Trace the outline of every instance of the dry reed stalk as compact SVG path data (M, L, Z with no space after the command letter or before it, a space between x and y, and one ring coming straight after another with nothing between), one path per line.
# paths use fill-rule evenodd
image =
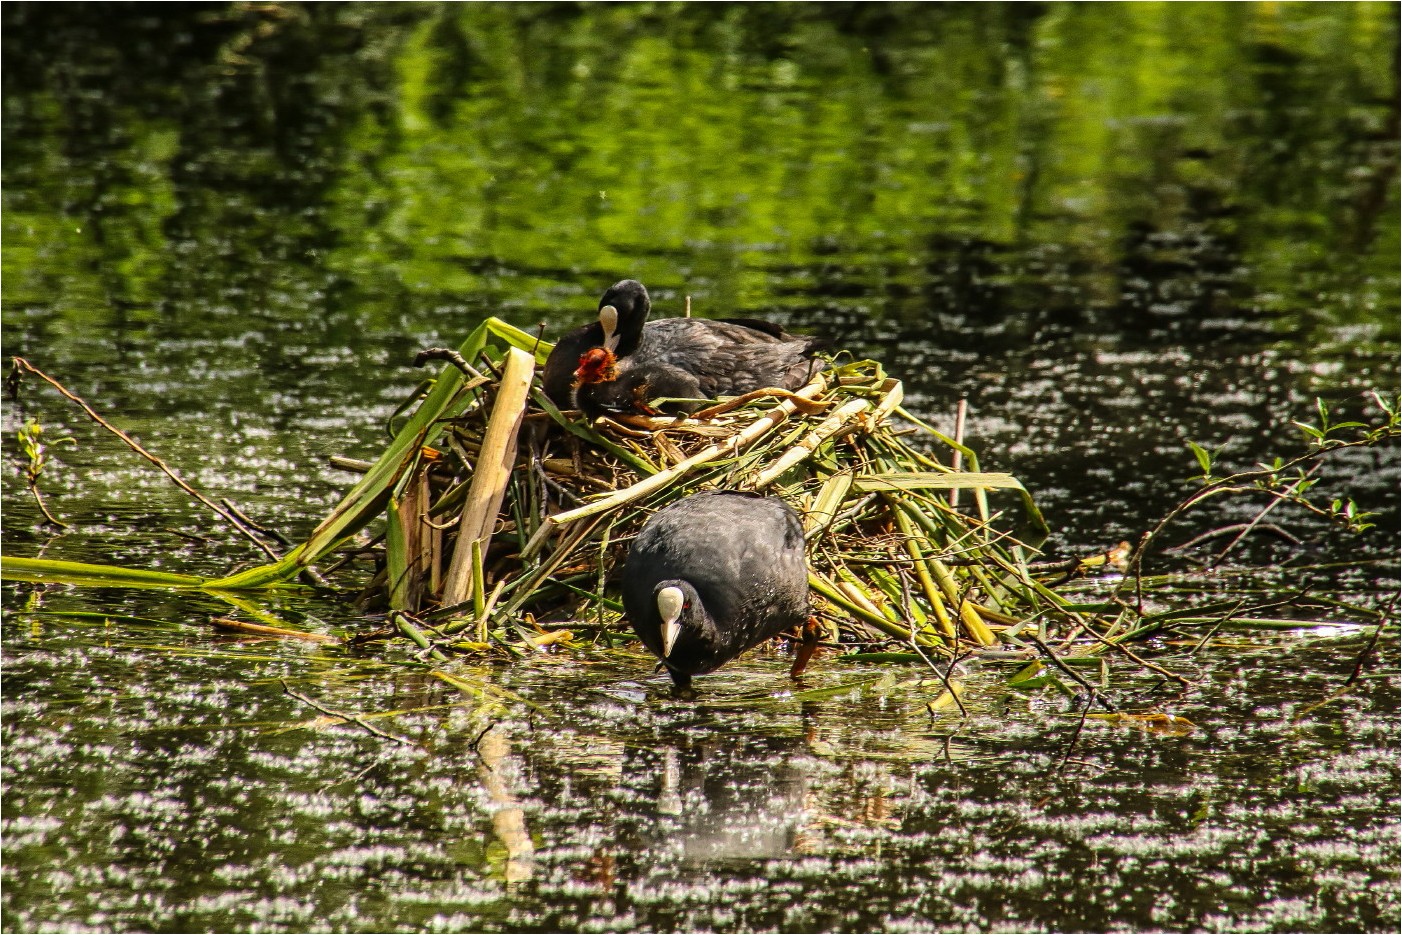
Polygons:
M658 472L624 489L578 508L546 517L522 551L522 560L528 560L535 555L554 531L578 520L608 513L677 482L694 468L716 460L725 455L735 455L762 437L798 410L793 400L785 399L742 430L721 442L713 443L669 469ZM821 374L794 395L810 400L826 387Z
M326 634L299 631L236 620L230 618L217 617L210 621L217 628L237 631L259 636L275 637L322 643L329 642L338 642L337 638Z
M870 401L862 399L854 399L844 404L784 453L769 467L759 473L753 481L754 489L764 489L785 472L813 454L820 444L844 429L850 431L863 414L871 409Z
M507 350L506 364L482 443L482 451L489 454L481 459L476 467L459 522L457 543L444 584L442 601L446 604L461 603L469 597L472 577L472 542L480 549L485 547L495 524L515 460L518 433L525 410L535 366L535 357L514 347Z

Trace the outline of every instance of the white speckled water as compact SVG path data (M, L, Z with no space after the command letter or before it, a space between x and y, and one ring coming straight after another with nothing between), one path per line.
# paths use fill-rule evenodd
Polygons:
M1398 385L1396 13L1389 5L364 5L147 7L4 6L3 329L4 348L59 378L201 487L297 540L352 482L327 456L373 457L395 410L424 376L407 364L419 348L456 342L487 314L554 331L588 317L603 286L626 275L646 281L662 314L761 315L883 361L915 411L948 430L962 395L983 469L1013 471L1036 495L1054 530L1050 555L1087 554L1137 536L1189 489L1191 438L1239 468L1290 450L1318 395L1342 418L1368 418L1365 390ZM1355 495L1378 525L1360 538L1283 508L1270 515L1301 541L1253 536L1224 569L1157 592L1163 601L1266 599L1308 589L1320 600L1290 629L1165 634L1138 649L1193 683L1181 688L1112 657L1109 694L1126 710L1171 713L1197 726L1181 736L1086 721L1075 698L1007 688L1011 662L965 663L967 719L925 708L943 687L926 669L819 658L796 686L781 655L765 649L698 681L699 701L676 701L637 648L560 647L517 663L460 659L444 668L474 690L454 688L400 644L357 649L217 633L209 622L237 610L218 595L3 584L2 928L6 931L1064 931L1397 932L1399 925L1398 455L1386 449L1344 452L1322 472L1321 497ZM32 378L4 408L5 553L219 575L261 557ZM383 623L341 594L271 596L260 607L316 632L363 633ZM52 444L39 485L65 530L46 525L26 491L15 432L33 417ZM1226 500L1178 527L1172 542L1256 515L1260 502ZM284 692L284 685L337 711L359 714L403 744L326 716Z

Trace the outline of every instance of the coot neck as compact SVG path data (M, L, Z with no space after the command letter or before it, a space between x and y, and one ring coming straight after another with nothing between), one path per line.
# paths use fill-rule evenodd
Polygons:
M621 358L631 355L641 343L644 326L650 310L646 307L639 309L630 306L619 310L617 334L618 341L614 356Z

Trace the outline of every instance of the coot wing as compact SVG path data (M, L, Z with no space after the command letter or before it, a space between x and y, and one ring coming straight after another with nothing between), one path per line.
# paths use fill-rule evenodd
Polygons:
M589 348L603 346L603 330L600 324L596 321L566 334L557 341L542 370L542 387L546 397L560 409L571 409L575 407L572 397L574 374L579 365L579 359Z
M787 336L784 340L759 329L728 322L693 319L665 319L648 324L638 349L625 366L674 366L695 375L702 393L707 399L723 395L736 395L771 386L789 389L799 388L822 364L811 359L820 342L816 339Z

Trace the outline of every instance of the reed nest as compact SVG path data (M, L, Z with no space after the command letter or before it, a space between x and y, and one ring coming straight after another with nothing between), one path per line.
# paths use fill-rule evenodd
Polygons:
M1196 446L1204 483L1140 538L1097 555L1053 563L1032 563L1047 528L1026 490L1011 475L979 471L977 454L902 409L901 386L872 361L837 360L798 392L760 391L681 418L637 417L592 424L550 405L533 380L552 346L505 323L489 318L455 352L438 349L420 356L450 360L400 407L390 443L373 463L333 459L363 476L305 540L280 553L289 540L201 492L58 381L20 357L12 359L11 392L27 374L49 385L268 556L269 562L216 577L34 557L0 556L0 578L69 586L161 588L207 594L260 622L214 617L213 626L283 638L360 642L402 635L418 645L422 661L442 664L453 652L522 654L576 641L576 629L592 630L591 644L632 642L615 598L616 573L634 535L653 511L700 488L756 490L784 498L804 516L812 596L830 642L848 647L841 660L915 665L932 668L946 689L928 708L963 707L956 675L965 656L1019 667L1006 684L1024 691L1048 687L1085 700L1081 717L1138 718L1147 729L1181 730L1182 719L1164 714L1122 715L1105 693L1111 652L1157 678L1191 686L1193 680L1135 654L1130 645L1155 634L1199 651L1225 626L1294 631L1306 622L1286 612L1326 607L1374 625L1373 636L1343 690L1353 683L1391 613L1299 591L1209 600L1192 575L1144 576L1142 558L1166 526L1205 499L1223 493L1270 495L1265 511L1285 499L1362 530L1365 511L1312 505L1298 493L1322 456L1337 450L1386 444L1398 436L1398 406L1374 394L1385 422L1331 424L1321 401L1319 426L1296 423L1313 441L1304 454L1225 477L1211 477L1211 455ZM388 609L390 627L339 637L303 631L249 596L294 588L297 578L331 586L358 589L362 603ZM36 422L31 437L31 488L43 461ZM1115 572L1107 587L1076 580L1099 567ZM818 697L836 689L814 688L793 696ZM1093 702L1110 714L1089 715Z
M796 393L764 389L685 416L633 416L587 423L578 413L560 412L543 396L532 376L551 346L498 320L488 320L456 352L436 351L428 355L452 359L405 410L410 416L363 482L383 486L387 521L379 567L361 600L388 606L400 629L427 649L487 650L495 643L569 638L546 623L617 627L616 578L633 537L654 510L698 490L717 488L761 491L784 499L804 518L813 601L830 642L852 645L901 641L917 651L949 655L998 643L1000 634L1085 622L1028 567L1047 528L1027 491L1009 474L981 472L976 453L904 411L901 385L873 361L837 361Z

